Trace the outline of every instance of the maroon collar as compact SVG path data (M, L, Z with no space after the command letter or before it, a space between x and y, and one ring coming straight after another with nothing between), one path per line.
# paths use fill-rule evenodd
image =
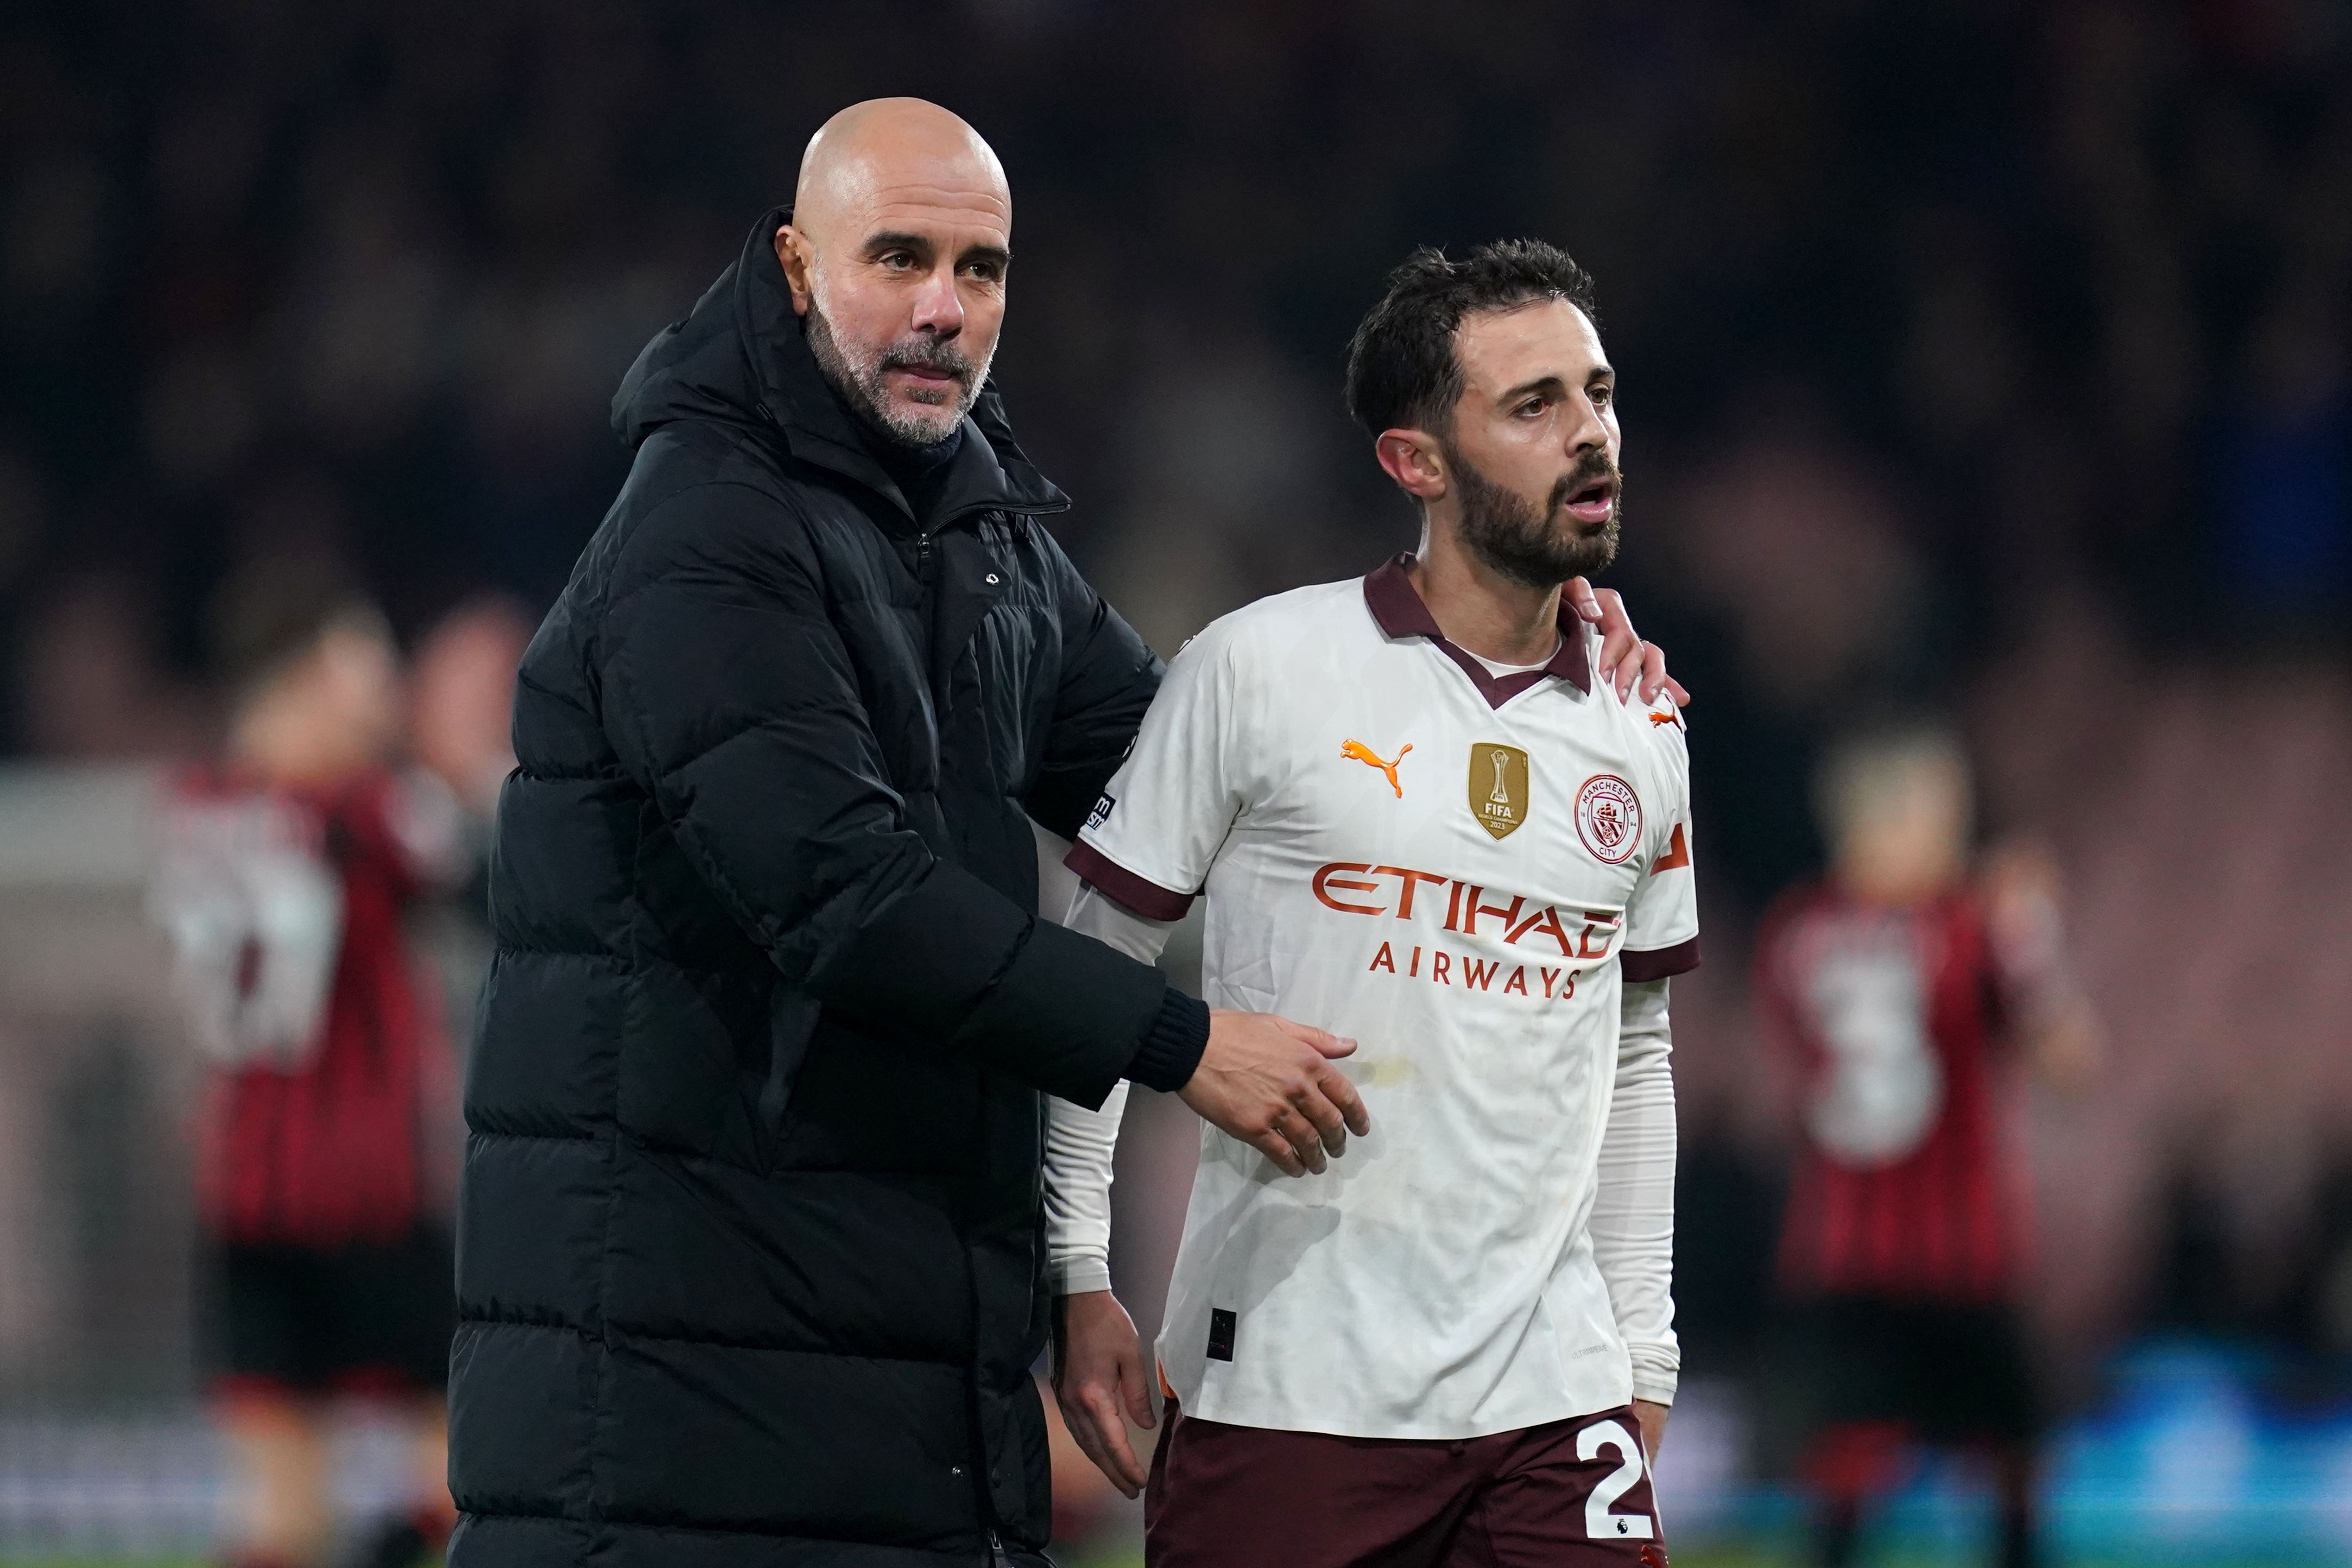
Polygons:
M1563 678L1589 695L1591 677L1581 625L1563 595L1559 611L1559 644L1552 658L1543 668L1496 678L1477 658L1445 637L1405 571L1415 557L1406 551L1367 575L1363 581L1366 603L1383 635L1392 639L1416 636L1428 637L1465 672L1494 710L1550 675Z

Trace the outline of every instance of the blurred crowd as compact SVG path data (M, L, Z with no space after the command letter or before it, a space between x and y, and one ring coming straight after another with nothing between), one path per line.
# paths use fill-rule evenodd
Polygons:
M2352 10L2322 1L1507 5L1217 0L1179 8L1029 0L875 7L430 0L372 6L265 0L9 8L0 35L0 747L28 759L186 757L218 732L201 629L217 585L257 558L317 557L359 575L412 645L459 610L534 617L551 599L626 468L604 407L635 350L715 278L834 108L883 91L929 95L966 115L1003 155L1016 194L1018 260L1000 374L1025 447L1078 501L1056 533L1163 653L1214 615L1269 590L1358 573L1410 542L1410 524L1339 405L1341 347L1383 272L1412 246L1532 232L1563 244L1594 272L1622 392L1631 496L1620 586L1689 688L1711 964L1679 1000L1686 1148L1685 1309L1696 1360L1738 1353L1738 1304L1760 1280L1785 1121L1744 992L1746 933L1771 895L1820 864L1807 780L1828 742L1854 724L1917 714L1966 731L1988 835L2037 839L2056 862L2076 964L2111 1045L2098 1092L2029 1117L2044 1258L2035 1303L2055 1343L2082 1352L2157 1320L2279 1334L2352 1355Z

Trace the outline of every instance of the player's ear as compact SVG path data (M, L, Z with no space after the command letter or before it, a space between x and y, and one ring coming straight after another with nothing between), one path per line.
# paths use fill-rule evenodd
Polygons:
M773 237L773 247L791 294L795 313L805 315L813 291L813 248L806 236L787 223L778 228Z
M1410 428L1392 428L1382 432L1375 440L1376 458L1386 473L1409 494L1424 502L1443 495L1448 482L1444 462L1434 439L1426 432Z

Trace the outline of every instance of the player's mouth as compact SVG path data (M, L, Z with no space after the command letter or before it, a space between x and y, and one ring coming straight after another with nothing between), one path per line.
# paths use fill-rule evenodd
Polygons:
M1598 526L1608 521L1614 505L1616 483L1613 478L1603 478L1588 483L1571 493L1563 504L1570 516L1588 526Z
M897 384L898 395L907 402L928 408L952 405L961 395L964 383L963 376L951 371L929 365L894 366L891 373L899 378Z
M901 395L917 405L938 405L950 403L961 389L962 378L951 371L929 365L894 366L893 374L898 376Z
M919 343L901 346L884 356L881 368L886 377L895 378L893 383L902 396L918 405L937 405L950 403L971 382L974 368L949 345Z

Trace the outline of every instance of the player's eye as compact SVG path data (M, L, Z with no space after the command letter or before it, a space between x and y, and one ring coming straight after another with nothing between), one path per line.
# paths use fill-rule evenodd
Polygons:
M1591 389L1590 395L1596 407L1605 407L1613 398L1613 385L1603 383L1596 385Z
M992 261L976 260L966 264L964 269L968 276L982 281L995 281L1003 276L1003 269L1000 264Z
M914 258L910 253L902 250L885 252L877 260L884 268L895 270L903 270L914 266Z
M1534 417L1542 414L1548 406L1546 400L1538 397L1530 399L1519 405L1515 411L1516 416L1523 419Z

